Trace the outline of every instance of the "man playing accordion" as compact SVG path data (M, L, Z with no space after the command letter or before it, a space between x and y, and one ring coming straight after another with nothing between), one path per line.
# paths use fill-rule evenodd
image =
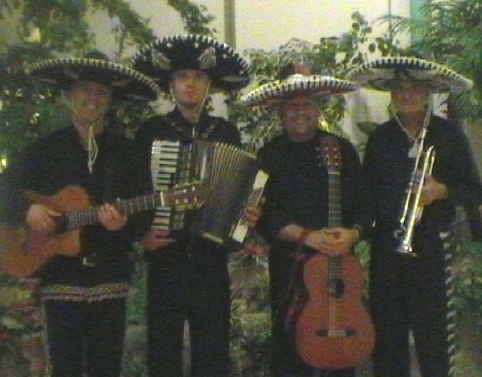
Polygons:
M182 375L184 321L188 319L190 327L192 360L191 364L192 376L224 377L228 375L229 352L230 295L226 247L195 235L191 230L196 227L196 213L185 213L182 224L173 231L169 227L153 229L146 234L142 242L144 248L157 253L150 253L148 285L148 363L150 376L176 377ZM210 116L204 106L211 88L222 90L238 90L249 83L251 70L247 62L234 52L232 48L211 38L193 35L162 38L137 52L134 58L134 65L141 71L155 78L164 92L170 93L175 102L175 109L164 116L155 116L142 125L135 138L145 146L146 158L150 158L152 142L157 139L179 145L181 150L189 150L198 140L224 143L239 147L241 143L240 133L234 125L219 117Z

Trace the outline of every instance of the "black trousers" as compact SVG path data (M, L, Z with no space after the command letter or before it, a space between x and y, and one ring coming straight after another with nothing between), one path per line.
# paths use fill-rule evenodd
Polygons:
M451 306L451 284L449 251L445 250L439 238L434 236L419 240L419 249L425 250L417 257L413 257L386 251L390 244L373 241L370 277L370 298L372 315L376 331L376 344L373 356L374 373L376 377L408 377L410 373L409 346L409 333L411 329L415 342L415 348L421 371L422 377L446 377L451 375L454 352L454 312Z
M121 372L126 319L126 299L107 299L102 301L89 303L84 302L48 301L45 304L47 324L48 350L53 372L52 377L82 377L84 370L89 377L119 377Z
M226 255L222 250L197 250L193 254L175 249L172 255L166 255L161 251L160 258L152 260L149 267L148 288L148 367L150 377L181 377L183 373L183 329L185 320L189 320L191 349L191 376L228 377L229 363L230 294Z

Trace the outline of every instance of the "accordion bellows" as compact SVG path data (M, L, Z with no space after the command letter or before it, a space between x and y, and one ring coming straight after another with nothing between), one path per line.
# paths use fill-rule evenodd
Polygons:
M247 223L243 220L243 215L247 207L257 205L262 196L268 175L258 168L258 162L255 156L231 145L206 141L196 141L190 145L183 145L178 142L161 141L157 140L153 142L151 161L154 188L160 190L170 186L196 181L204 182L209 187L209 195L205 204L196 215L197 221L195 232L199 236L219 244L238 246L243 243L248 231ZM160 208L157 215L164 213L162 220L156 215L156 219L165 229L176 230L185 227L186 214L169 208Z

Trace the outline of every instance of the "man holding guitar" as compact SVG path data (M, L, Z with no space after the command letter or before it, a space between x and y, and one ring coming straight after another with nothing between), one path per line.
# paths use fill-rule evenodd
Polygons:
M132 267L127 254L134 240L142 235L149 227L151 216L146 213L131 217L112 204L104 204L92 211L83 211L93 204L115 203L118 198L129 198L152 192L148 166L142 168L142 160L131 140L108 132L108 114L113 100L155 100L158 94L158 87L152 80L129 68L108 61L104 54L95 51L85 58L51 59L31 66L29 72L34 79L54 86L64 91L62 97L71 112L70 122L57 132L29 147L20 158L12 162L1 177L0 186L1 234L0 267L15 275L29 276L35 272L41 280L41 296L45 307L47 326L48 352L54 377L80 377L86 374L91 377L111 377L120 376L126 317L126 301Z
M318 129L321 99L329 95L340 94L356 89L356 84L326 76L310 76L306 66L295 64L287 69L291 75L277 84L268 84L244 96L241 101L246 104L276 106L284 132L263 147L258 154L263 168L270 176L266 189L266 201L257 228L271 245L269 253L269 270L271 283L272 331L272 372L274 376L354 376L354 365L361 357L369 357L373 343L372 333L364 334L365 329L370 329L370 321L360 302L353 302L354 310L345 304L354 286L361 287L363 282L348 281L350 266L359 274L359 268L350 253L369 223L364 186L359 159L356 151L348 141ZM357 353L358 360L338 357L344 354L344 348L352 347L352 341L357 349L348 353ZM362 318L366 319L367 325L359 323ZM353 318L352 322L343 322L347 318Z

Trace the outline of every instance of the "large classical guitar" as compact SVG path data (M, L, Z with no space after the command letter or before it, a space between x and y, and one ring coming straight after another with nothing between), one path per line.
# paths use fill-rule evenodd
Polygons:
M92 206L89 196L85 190L76 186L68 186L51 196L45 196L29 190L24 191L25 196L35 203L42 204L63 214L57 221L57 230L50 234L36 232L26 227L13 226L0 224L0 269L15 277L25 277L31 275L40 268L54 255L75 256L80 253L80 228L99 222L98 214L100 206ZM206 188L198 183L184 186L175 187L163 192L141 196L126 200L120 200L112 204L124 215L129 215L143 211L151 210L159 206L183 207L187 209L201 206L205 201L207 194Z
M356 258L348 252L340 256L328 256L321 253L316 253L304 262L303 276L304 284L308 292L308 299L301 312L297 321L295 329L296 346L299 354L306 363L316 368L327 369L337 369L353 367L368 358L373 350L375 339L374 327L362 301L362 296L364 285L364 280L360 264ZM328 222L329 227L341 227L341 154L336 139L332 137L323 137L320 151L321 161L328 171L328 177L329 211Z

